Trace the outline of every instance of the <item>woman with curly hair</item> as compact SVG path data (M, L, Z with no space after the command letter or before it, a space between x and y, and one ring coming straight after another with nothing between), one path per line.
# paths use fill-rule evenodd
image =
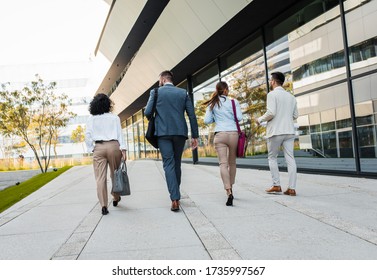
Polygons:
M93 164L96 182L97 184L97 195L102 208L102 215L108 215L108 209L107 170L110 167L110 175L113 185L114 183L114 171L119 167L122 157L126 161L126 148L121 129L120 117L111 113L113 107L113 103L107 95L99 92L92 100L89 107L89 111L91 115L88 120L86 128L85 139L88 153L93 153ZM117 206L121 198L118 194L112 192L113 198L113 206Z

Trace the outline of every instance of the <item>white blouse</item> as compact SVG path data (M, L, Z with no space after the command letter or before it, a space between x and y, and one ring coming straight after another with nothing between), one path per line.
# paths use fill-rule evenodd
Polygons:
M126 147L121 128L120 118L118 116L111 113L106 113L99 115L91 115L88 120L86 127L85 140L87 148L88 153L93 152L94 146L95 141L103 141L116 140L119 142L121 151L126 149Z

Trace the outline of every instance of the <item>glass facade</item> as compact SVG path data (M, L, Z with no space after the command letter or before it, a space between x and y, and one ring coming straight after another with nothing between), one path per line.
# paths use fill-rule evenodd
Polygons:
M275 71L283 72L286 76L285 88L296 96L299 112L297 136L295 150L299 168L334 170L358 173L377 173L377 29L371 27L377 23L377 0L343 0L316 1L303 1L283 13L225 53L221 54L210 64L187 77L179 86L187 89L193 96L200 129L200 140L199 157L212 157L216 155L213 145L213 125L206 126L203 122L205 110L201 104L214 92L216 83L221 80L226 81L230 87L230 94L240 102L244 118L240 126L246 133L248 138L247 157L252 158L257 155L266 153L265 128L256 126L253 120L264 112L268 85L267 81L270 74ZM124 130L129 146L129 157L134 158L158 157L158 152L146 142L143 135L146 127L146 121L141 111L127 121ZM191 157L191 150L186 149L184 156Z

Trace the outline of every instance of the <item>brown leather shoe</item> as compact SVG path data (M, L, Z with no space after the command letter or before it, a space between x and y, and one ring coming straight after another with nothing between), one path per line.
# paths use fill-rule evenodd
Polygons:
M282 192L281 187L279 186L273 186L269 189L266 189L266 192L272 194L274 194Z
M173 200L172 202L171 211L175 212L179 211L179 200Z
M285 195L296 196L296 194L295 189L292 189L288 188L284 193Z

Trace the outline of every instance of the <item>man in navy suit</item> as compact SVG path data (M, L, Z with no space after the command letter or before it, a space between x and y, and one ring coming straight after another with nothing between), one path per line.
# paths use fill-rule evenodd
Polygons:
M171 208L172 211L179 211L180 190L181 176L181 159L186 140L188 139L188 129L185 117L185 111L189 119L191 130L191 145L192 149L196 149L198 145L198 126L193 105L186 91L173 85L173 75L171 71L163 71L159 77L159 87L157 95L155 126L155 134L158 138L158 144L162 157L166 180L168 189L172 203ZM155 91L151 90L144 114L148 119L151 117Z

